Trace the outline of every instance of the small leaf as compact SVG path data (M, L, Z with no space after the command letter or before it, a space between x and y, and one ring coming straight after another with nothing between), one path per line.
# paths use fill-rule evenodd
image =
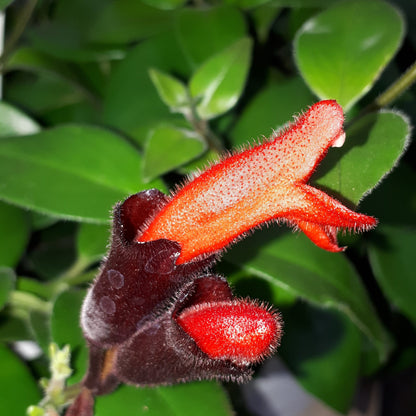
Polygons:
M72 365L74 372L68 381L73 382L81 381L85 373L87 365L87 359L88 353L84 338L80 327L78 323L81 305L86 292L72 289L64 292L59 295L55 301L53 308L51 319L51 330L52 340L61 348L67 344L70 345Z
M28 116L22 112L11 105L3 101L0 101L0 137L6 137L16 135L24 135L36 133L41 129L38 124Z
M0 3L0 10L4 10L7 6L13 2L13 0L1 0Z
M282 310L285 323L285 334L279 353L285 361L303 387L340 413L346 414L349 409L356 390L361 361L362 336L358 330L346 316L336 311L320 309L304 303L299 303L293 308ZM333 380L336 375L342 375L342 388Z
M185 85L180 81L174 77L169 74L163 72L156 69L150 69L149 72L150 77L159 94L160 97L166 105L170 107L171 111L176 111L178 112L185 108L189 105L189 97L187 89Z
M0 201L0 236L3 236L0 240L0 266L15 267L19 260L25 248L29 238L30 227L28 213L19 208Z
M376 186L395 166L407 147L409 141L410 129L408 120L399 113L391 111L383 111L379 113L367 115L351 126L346 132L346 141L342 148L332 149L318 170L318 174L324 175L317 180L318 184L334 190L345 198L356 204Z
M2 413L6 415L24 415L27 407L38 402L41 398L40 392L38 388L35 380L32 376L29 370L19 358L4 345L0 343L0 361L2 364L0 375L0 400Z
M231 416L233 413L226 395L219 384L212 382L198 382L166 387L150 388L142 388L138 389L131 386L122 386L110 395L97 397L96 402L95 416L111 416L115 414L123 414L123 416L138 416L142 415L161 416L210 416L215 414L215 416ZM203 407L200 403L204 403Z
M15 285L16 277L13 270L6 267L0 267L0 311L4 306L8 302L9 296Z
M394 55L401 43L404 31L404 25L402 17L393 6L383 1L353 0L347 0L336 4L332 7L306 22L298 32L295 41L295 57L301 73L312 90L322 99L335 99L347 110L363 95L369 90L384 68Z
M30 326L34 334L37 343L42 349L45 354L47 354L49 346L51 342L50 315L39 311L32 311L29 317Z
M224 113L233 107L241 96L246 80L250 66L251 50L251 40L248 38L243 38L224 51L217 54L204 63L195 73L190 82L190 90L193 97L200 100L197 105L197 111L199 116L203 119L209 119Z
M258 276L319 306L331 307L343 311L369 338L377 348L381 359L385 361L391 347L389 338L378 318L359 278L354 269L343 254L336 254L327 252L313 245L303 234L295 235L288 233L280 233L277 239L276 229L259 231L249 239L243 241L227 253L226 259L252 274Z
M144 179L153 179L160 175L168 172L186 163L191 161L203 153L206 149L206 144L193 132L185 129L181 129L168 125L163 125L156 128L151 132L146 145L144 157L143 172Z
M119 136L106 130L92 127L71 125L58 127L50 130L45 130L35 135L0 140L0 175L3 179L0 194L0 198L27 208L35 210L62 218L100 223L109 221L109 211L115 202L124 199L127 195L149 187L164 186L156 183L145 185L141 178L141 158L135 148Z
M381 234L380 238L372 243L369 248L370 259L371 265L377 280L382 288L384 293L397 308L416 324L416 306L414 295L416 292L416 281L415 277L416 263L416 258L414 254L414 249L416 245L416 234L415 229L409 228L402 228L386 226L381 226L378 230Z

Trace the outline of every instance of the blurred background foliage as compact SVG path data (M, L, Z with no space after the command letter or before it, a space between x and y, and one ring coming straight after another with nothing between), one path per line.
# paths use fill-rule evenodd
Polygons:
M321 251L302 235L276 226L257 232L228 251L218 269L229 277L237 294L260 298L282 310L286 332L278 355L304 388L335 411L345 415L354 405L363 384L379 388L378 404L382 415L416 413L415 393L416 335L415 268L416 224L415 151L408 138L416 113L415 67L411 67L416 56L416 3L412 1L350 0L194 0L2 0L0 6L5 17L5 42L1 59L3 99L0 104L0 402L3 414L18 415L42 399L38 379L49 376L47 351L50 342L71 346L73 374L68 379L69 387L82 379L86 366L86 348L78 322L83 295L107 249L112 206L130 194L156 187L166 192L187 175L217 159L225 151L269 136L318 99L336 99L345 108L347 139L342 149L332 149L313 177L314 183L345 203L381 220L376 230L359 236L340 235L349 250L336 254ZM231 415L234 407L241 414L261 414L260 410L247 410L239 387L204 382L153 389L139 389L123 386L113 394L97 399L96 415ZM32 357L20 353L19 341L35 341L40 352Z

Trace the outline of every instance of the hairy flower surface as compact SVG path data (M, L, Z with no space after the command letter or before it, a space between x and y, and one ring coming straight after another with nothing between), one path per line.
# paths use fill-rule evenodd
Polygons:
M317 165L327 153L329 147L342 145L345 138L343 127L343 109L333 100L317 102L280 135L260 145L230 156L211 167L181 188L157 214L143 230L139 230L136 239L140 241L150 241L165 238L179 243L182 249L177 263L185 263L199 256L217 252L251 229L267 221L282 219L299 228L316 244L322 248L334 252L343 250L337 243L336 235L339 227L356 231L366 230L376 225L377 219L352 211L323 192L306 184Z

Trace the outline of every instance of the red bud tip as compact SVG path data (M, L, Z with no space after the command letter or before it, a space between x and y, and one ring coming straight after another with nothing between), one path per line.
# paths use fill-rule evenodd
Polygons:
M210 357L214 359L227 359L237 363L245 364L259 361L274 350L280 340L282 333L282 323L278 314L252 302L239 300L232 302L205 303L193 306L183 311L177 319L182 328L192 337L200 349Z

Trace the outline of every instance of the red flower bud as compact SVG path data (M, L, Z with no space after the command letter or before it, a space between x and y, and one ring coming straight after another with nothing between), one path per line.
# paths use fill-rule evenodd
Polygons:
M194 340L200 349L210 357L214 359L227 359L239 364L244 364L257 362L272 352L278 344L282 333L282 324L279 315L251 301L234 300L229 302L204 303L189 307L178 316L177 321L181 326Z
M226 158L201 174L178 191L144 228L138 231L136 241L149 241L164 238L179 242L181 253L177 263L184 263L199 256L217 252L253 228L273 219L284 219L290 224L302 230L315 244L329 251L339 251L343 249L337 246L336 235L338 228L347 228L355 231L366 230L375 226L377 219L353 212L331 197L319 190L306 185L315 168L325 155L330 146L341 146L346 136L342 128L344 118L342 110L336 101L319 101L280 135L256 147L250 148Z

